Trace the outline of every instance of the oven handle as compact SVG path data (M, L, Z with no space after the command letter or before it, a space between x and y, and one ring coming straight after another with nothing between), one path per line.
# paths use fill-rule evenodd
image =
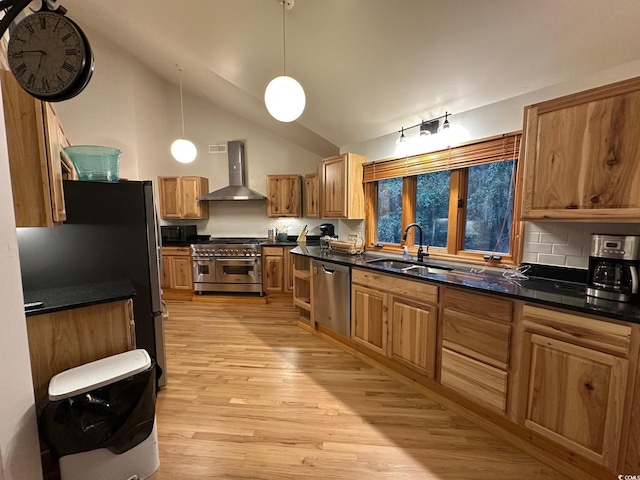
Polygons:
M213 259L209 258L203 258L193 257L193 261L196 262L213 262Z
M237 259L231 258L216 258L217 262L225 263L226 262L245 262L243 263L250 262L255 263L261 258L259 257L251 257L247 258L235 258Z

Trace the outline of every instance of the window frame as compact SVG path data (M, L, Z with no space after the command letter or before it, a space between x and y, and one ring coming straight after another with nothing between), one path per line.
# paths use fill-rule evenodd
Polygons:
M522 183L520 172L521 165L519 151L521 132L514 132L509 134L489 138L425 155L384 160L385 164L395 168L394 173L386 174L384 178L403 178L401 225L402 232L410 223L415 222L417 178L417 174L445 170L449 170L451 174L450 183L447 247L429 247L430 258L463 261L476 264L507 265L520 265L522 257L524 222L519 219L520 202ZM509 241L510 249L509 253L495 252L501 260L487 260L483 257L494 252L464 250L464 236L467 202L468 168L472 166L509 160L515 160L512 223L511 233ZM377 199L378 193L375 169L376 161L364 166L369 168L369 173L365 172L365 193L366 210L365 219L365 245L367 250L397 254L402 253L405 243L411 255L417 255L417 246L413 245L417 229L412 229L408 232L406 241L399 244L377 242ZM497 139L508 139L513 143L513 153L506 150L503 155L489 160L482 157L485 147L491 142L495 145ZM451 164L441 161L445 157L450 158L461 152L465 155L476 155L477 158ZM462 207L458 207L460 200L464 200ZM406 166L403 172L402 163Z

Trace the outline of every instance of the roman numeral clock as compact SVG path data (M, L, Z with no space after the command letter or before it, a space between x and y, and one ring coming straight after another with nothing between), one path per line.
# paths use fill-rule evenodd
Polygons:
M41 9L27 16L11 28L7 51L9 67L21 87L32 96L44 101L57 102L72 98L79 94L88 84L94 70L94 57L87 37L76 23L65 16L66 10L62 5L54 9L50 7L51 0L43 0ZM12 7L2 20L5 25L0 24L0 35L4 32L8 25L30 1L24 0L16 0L11 3ZM2 5L6 1L0 1L0 8L7 8ZM13 16L9 21L6 16Z

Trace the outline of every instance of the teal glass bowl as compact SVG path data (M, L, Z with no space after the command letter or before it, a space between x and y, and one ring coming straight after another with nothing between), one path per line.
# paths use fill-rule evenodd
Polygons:
M69 156L77 172L79 180L88 181L119 182L119 164L121 151L115 148L110 147L86 145L75 145L64 148L65 153Z

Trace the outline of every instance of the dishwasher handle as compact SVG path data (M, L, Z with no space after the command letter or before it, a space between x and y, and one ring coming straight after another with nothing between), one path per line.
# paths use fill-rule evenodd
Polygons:
M335 273L335 269L328 269L323 265L322 264L322 269L325 274L333 275Z

